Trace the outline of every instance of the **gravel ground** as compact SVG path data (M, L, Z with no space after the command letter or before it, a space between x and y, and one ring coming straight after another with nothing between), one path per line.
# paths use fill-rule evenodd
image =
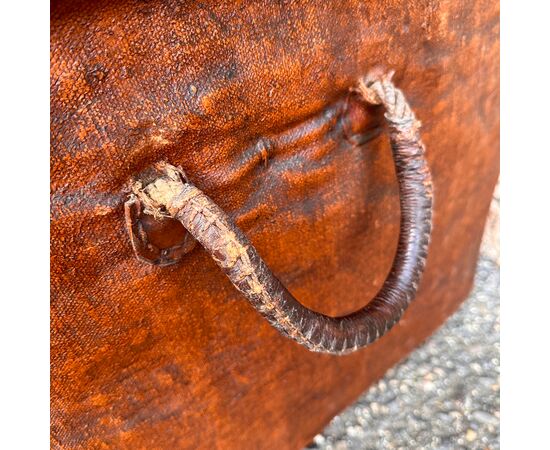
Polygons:
M479 261L474 290L460 309L449 319L445 325L404 361L387 372L386 376L360 397L356 403L334 418L322 434L317 435L309 448L330 450L361 449L498 449L500 445L499 436L500 383L499 378L499 295L500 277L498 261L498 248L495 255L484 251Z

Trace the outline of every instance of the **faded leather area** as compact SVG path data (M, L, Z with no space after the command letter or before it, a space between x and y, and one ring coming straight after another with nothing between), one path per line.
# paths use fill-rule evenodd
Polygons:
M470 287L483 226L498 172L498 4L492 1L440 2L255 2L206 4L189 2L102 2L58 1L51 8L51 389L52 447L57 448L301 448L346 404L425 338L458 306ZM399 222L397 186L388 143L382 132L382 112L376 108L365 110L349 90L360 76L376 65L397 70L394 78L406 94L421 123L436 194L432 243L420 292L399 325L372 347L344 358L313 354L280 336L240 296L199 246L170 268L149 266L135 259L124 224L124 207L132 178L162 159L178 166L236 222L279 278L304 305L327 314L344 314L356 309L375 294L388 272L395 251Z

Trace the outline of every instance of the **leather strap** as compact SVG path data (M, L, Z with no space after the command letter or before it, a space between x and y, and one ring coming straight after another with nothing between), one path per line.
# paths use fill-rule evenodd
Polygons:
M386 333L401 317L416 293L426 260L431 230L432 206L432 186L430 173L425 158L425 149L418 134L420 126L403 95L391 82L391 75L374 75L360 79L357 90L367 103L383 105L386 110L385 117L388 122L390 139L399 187L401 214L399 242L391 271L377 295L363 308L346 316L332 317L310 310L301 304L274 275L245 235L207 195L191 183L182 170L163 162L156 165L159 176L145 185L139 182L133 185L133 192L143 203L145 212L158 216L167 216L177 219L204 248L235 286L248 300L256 310L284 335L313 351L337 354L348 353L368 345Z

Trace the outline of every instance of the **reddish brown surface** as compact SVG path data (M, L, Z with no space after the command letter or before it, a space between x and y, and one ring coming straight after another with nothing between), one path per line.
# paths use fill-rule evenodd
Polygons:
M172 2L57 2L52 8L52 179L51 345L52 445L56 448L275 448L300 448L359 393L430 334L456 308L470 287L484 222L498 170L498 3L469 0L462 2L304 2L281 5L265 4L191 5ZM434 230L426 272L417 297L400 323L387 336L363 351L344 357L314 354L279 335L242 298L199 246L174 266L159 268L135 260L125 228L123 206L130 178L161 159L179 165L238 223L282 282L306 305L330 314L342 314L360 307L379 289L394 256L399 216L395 176L386 138L377 136L383 121L377 109L365 114L347 88L377 63L396 70L395 82L402 88L423 125L423 136L434 181Z

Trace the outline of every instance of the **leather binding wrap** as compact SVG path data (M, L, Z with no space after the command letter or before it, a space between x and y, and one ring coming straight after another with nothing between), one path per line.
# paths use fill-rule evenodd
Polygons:
M163 162L154 166L159 176L149 183L135 182L131 188L144 206L145 212L157 216L167 216L177 219L204 248L235 286L267 321L282 333L312 351L336 354L345 354L366 346L384 335L401 317L416 293L425 264L430 239L433 201L431 177L425 158L425 149L419 134L420 125L401 91L391 83L391 75L373 74L360 80L356 89L366 103L384 106L399 187L401 212L399 241L395 257L389 274L377 295L362 309L342 317L331 317L308 309L297 300L274 275L245 235L207 195L191 183L182 170Z

